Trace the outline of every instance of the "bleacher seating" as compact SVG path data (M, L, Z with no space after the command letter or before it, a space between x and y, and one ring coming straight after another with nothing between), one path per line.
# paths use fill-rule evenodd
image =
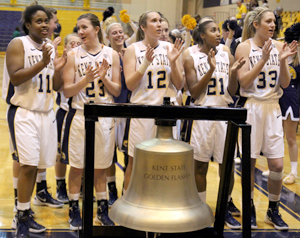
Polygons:
M13 33L16 27L19 26L21 30L21 21L20 23L21 17L21 11L2 11L1 9L0 14L0 23L1 21L0 28L0 51L6 51L7 46L10 41L11 41Z
M286 11L281 14L282 18L283 26L278 36L278 38L280 38L284 37L284 33L286 29L290 27L297 22L300 14L300 11L298 11L292 12Z

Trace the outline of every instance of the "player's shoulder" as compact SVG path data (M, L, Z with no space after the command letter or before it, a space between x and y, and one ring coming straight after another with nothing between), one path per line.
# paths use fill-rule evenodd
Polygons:
M242 42L238 45L236 50L236 54L249 54L251 47L250 42L251 41L247 40L243 42Z

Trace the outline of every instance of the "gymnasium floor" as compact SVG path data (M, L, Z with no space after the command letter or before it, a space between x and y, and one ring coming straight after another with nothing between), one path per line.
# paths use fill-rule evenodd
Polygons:
M252 232L252 237L258 238L273 237L300 237L300 178L298 177L295 184L291 185L284 185L282 191L280 211L284 219L288 224L291 229L287 232L278 232L263 221L268 205L266 179L262 177L262 171L265 171L267 167L266 159L262 157L257 161L256 180L254 196L256 208L257 220L258 229ZM0 99L0 165L0 234L0 238L9 237L14 237L14 233L11 229L11 223L14 215L13 211L14 203L14 192L12 182L12 162L9 150L8 129L5 117L6 109L6 105L4 101ZM32 237L49 237L60 238L79 237L77 232L70 232L68 222L68 205L66 204L62 209L56 209L45 207L40 207L32 205L32 209L36 212L36 220L48 229L45 233L39 234L32 234ZM207 194L207 202L214 212L217 198L217 189L219 182L217 170L217 164L211 163L209 168ZM238 208L241 208L241 186L240 167L236 165L235 183L234 190L232 195L234 202ZM47 169L47 182L54 197L56 193L56 185L54 168ZM123 159L122 154L118 153L120 166L116 166L117 174L117 187L120 195L122 187L123 177L123 173L120 168L123 163ZM242 232L230 230L225 226L224 236L229 238L236 237L242 237ZM290 171L290 166L286 142L285 144L286 154L284 158L285 163L284 172L285 177ZM3 65L4 57L0 55L0 87L2 93L2 83ZM300 132L298 132L297 139L299 147L300 145ZM96 206L94 202L94 214L96 211ZM298 166L298 174L300 174L300 166ZM236 219L241 222L241 216Z

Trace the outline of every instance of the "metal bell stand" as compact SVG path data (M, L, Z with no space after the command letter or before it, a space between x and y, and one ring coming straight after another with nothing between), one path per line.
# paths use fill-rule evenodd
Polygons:
M208 238L223 237L225 214L227 206L227 201L229 189L229 181L233 166L235 148L237 141L239 128L241 129L242 137L242 149L243 153L242 162L242 212L243 216L242 220L243 234L243 238L251 238L251 216L245 214L251 214L251 201L250 170L251 166L250 153L250 140L251 126L246 124L247 110L242 108L217 108L190 106L176 106L162 105L164 106L148 105L116 104L101 104L87 103L84 107L86 137L85 152L85 161L83 185L83 203L82 207L83 215L83 225L79 236L84 238L99 237L145 237L145 232L134 230L120 226L93 226L93 199L94 159L95 137L95 123L98 117L129 118L177 119L196 120L207 120L228 121L228 125L224 153L223 162L225 165L222 169L221 174L215 216L215 222L213 227L192 232L171 234L162 233L159 238L170 237L174 238L179 237L204 237ZM149 234L149 237L153 237L153 234Z

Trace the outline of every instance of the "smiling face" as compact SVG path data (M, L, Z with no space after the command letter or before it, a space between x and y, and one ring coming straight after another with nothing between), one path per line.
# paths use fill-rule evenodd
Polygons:
M141 27L144 32L145 36L152 37L159 39L160 38L162 29L161 28L161 19L160 15L156 12L148 12L146 18L147 16L146 25L144 26L141 25Z
M218 26L215 22L209 22L206 27L205 32L205 33L200 35L202 39L204 44L211 47L215 47L219 45L221 40L221 37Z
M108 35L109 36L107 36L111 44L112 48L114 48L114 46L119 46L124 44L125 37L123 29L121 25L119 24L114 24L109 30Z
M268 38L272 38L274 33L275 27L275 17L273 12L268 11L263 13L262 12L262 17L260 23L256 22L253 23L253 27L254 26L256 30L256 34L259 34L261 37L266 39L267 40Z
M83 18L77 21L78 35L82 41L83 44L87 44L91 43L96 39L98 39L98 35L99 27L94 27L91 22L88 18Z
M33 15L30 23L26 23L25 25L29 32L29 34L28 34L34 41L38 43L42 43L44 38L46 38L48 34L49 30L49 20L47 14L43 11L39 10Z

